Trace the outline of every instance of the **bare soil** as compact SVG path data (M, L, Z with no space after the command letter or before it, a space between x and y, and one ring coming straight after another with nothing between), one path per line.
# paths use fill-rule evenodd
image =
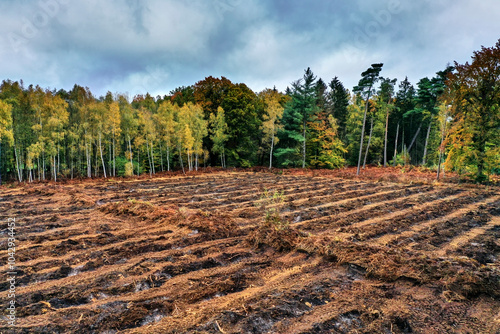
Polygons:
M328 171L213 171L188 175L164 174L154 178L116 179L23 185L0 188L0 209L5 223L9 217L16 218L16 263L18 267L16 281L17 325L15 331L8 329L3 315L0 324L1 333L144 333L500 333L500 194L498 187L460 184L452 174L439 183L433 182L434 174L419 170L383 169L371 167L356 179L352 170ZM285 198L281 211L283 220L290 224L280 228L265 224L261 196L265 189L282 191ZM0 300L7 300L7 224L2 223L0 243Z

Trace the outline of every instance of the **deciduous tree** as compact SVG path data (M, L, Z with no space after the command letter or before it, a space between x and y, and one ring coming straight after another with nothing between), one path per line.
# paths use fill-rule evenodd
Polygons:
M453 119L454 125L449 135L450 144L455 145L459 138L463 140L461 144L465 148L460 152L450 152L448 159L452 160L461 155L465 156L463 163L476 166L476 181L482 181L486 179L485 171L489 173L493 167L490 161L499 153L491 153L500 148L500 39L494 47L487 48L483 46L480 50L473 53L471 63L460 64L455 62L455 70L449 77L447 84L447 94L452 105L450 114Z

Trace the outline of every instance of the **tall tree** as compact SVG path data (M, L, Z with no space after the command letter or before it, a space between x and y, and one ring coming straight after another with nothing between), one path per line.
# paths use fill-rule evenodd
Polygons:
M191 119L191 126L193 130L193 140L194 138L193 146L193 150L195 157L195 170L197 171L199 167L199 157L203 155L203 141L206 136L208 136L208 121L204 117L204 112L201 106L193 103L188 103L188 108L190 109Z
M109 135L109 118L108 114L109 112L106 108L105 104L98 101L96 101L88 106L92 121L91 120L91 124L94 135L95 144L98 151L101 162L104 177L107 178L106 166L104 158L103 143L106 136ZM96 168L96 175L98 172L98 168ZM95 167L98 167L97 163Z
M349 104L349 94L348 90L344 87L342 83L338 78L339 77L334 77L329 84L330 90L327 95L327 111L335 118L337 123L338 129L339 138L345 142L346 140L346 126L348 114L347 108Z
M268 89L259 94L263 97L265 106L264 122L262 124L262 129L264 137L263 140L265 142L270 142L269 167L271 170L272 166L273 150L278 141L277 133L282 127L280 121L283 116L284 107L281 104L282 97L280 93L275 90Z
M387 165L387 152L388 140L389 118L390 114L394 107L394 101L393 97L394 93L394 87L396 83L397 79L381 78L381 83L377 101L380 108L385 111L386 118L385 125L384 150L384 167L388 166Z
M221 165L224 169L226 167L225 154L225 144L227 140L228 135L227 134L228 127L225 118L225 113L223 109L219 107L216 114L210 114L210 131L211 135L210 137L214 144L212 149L213 153L220 155Z
M432 125L434 123L438 113L438 100L444 91L444 83L448 74L453 70L453 67L449 66L443 71L437 72L437 76L431 79L425 78L421 79L418 84L418 88L416 96L416 108L406 113L405 116L415 116L416 119L419 119L419 125L408 147L408 152L410 152L416 142L421 130L423 126L427 126L427 130L425 134L423 157L422 163L425 164L427 157L427 151Z
M408 112L415 109L416 103L416 92L414 87L406 77L399 85L399 89L396 94L394 115L390 120L396 122L396 131L395 135L394 148L393 165L396 166L396 160L398 149L398 141L401 136L402 148L403 151L404 147L404 134L405 124L403 123L404 119L404 115ZM400 136L400 131L402 133Z
M0 151L5 138L9 144L12 144L14 140L13 134L12 111L12 106L1 100L0 101ZM0 166L0 186L2 181L1 176L1 163ZM1 158L1 150L0 152L0 160Z
M116 143L120 137L121 133L121 128L120 126L121 120L119 102L114 101L109 104L108 108L109 114L109 122L108 124L111 137L111 141L112 147L111 156L113 165L112 174L114 176L116 176L116 163L117 147Z
M456 71L450 75L446 85L448 98L452 105L450 114L454 123L450 136L461 134L470 139L463 143L467 149L463 153L467 158L465 162L476 166L476 181L486 181L485 168L489 173L493 167L489 162L493 158L499 154L500 139L500 38L495 46L487 48L483 46L480 51L474 51L471 63L459 64L455 62ZM451 153L447 159L454 159Z
M301 166L305 169L306 161L307 133L308 124L314 114L317 110L317 91L316 78L310 68L307 68L304 73L303 78L292 83L292 87L290 91L291 100L287 105L284 111L283 121L286 124L281 134L283 140L281 140L282 146L276 152L276 156L282 157L282 164L286 166L291 164L296 165L295 158L298 149L301 151ZM301 148L298 147L300 144Z
M225 115L225 120L228 126L227 133L228 138L225 147L225 154L229 162L242 166L248 166L257 160L257 153L260 141L259 129L261 125L264 111L263 105L259 104L259 100L255 93L244 84L240 83L236 85L225 77L219 78L208 77L194 85L194 95L196 103L201 105L204 111L206 120L208 120L210 113L216 115L219 106L223 108ZM209 137L204 142L204 146L210 150L214 144Z
M307 129L307 125L311 117L315 112L317 110L314 101L317 95L314 83L316 78L310 68L306 68L303 78L303 83L297 86L294 96L296 102L295 107L297 107L302 116L303 136L302 164L302 168L305 168L306 160Z
M132 142L136 136L138 132L138 128L139 124L137 114L135 109L133 109L124 96L120 96L118 99L120 110L121 119L120 122L121 130L123 134L123 138L128 149L127 152L126 157L130 164L125 169L130 172L130 175L133 175L134 165L133 153L132 146Z
M167 165L167 171L171 170L170 164L170 160L173 144L174 146L175 138L176 119L180 109L178 105L174 105L169 101L165 101L160 104L158 110L158 114L154 116L156 116L158 128L158 132L161 136L161 140L165 143L166 147L167 157L166 155Z
M360 143L360 147L358 160L357 171L357 175L359 175L363 148L364 134L366 122L366 117L369 105L368 101L374 93L374 86L379 79L379 75L382 69L383 65L381 62L376 64L372 64L370 68L365 71L361 74L362 77L359 82L357 86L354 87L353 91L362 95L365 101L365 109L363 119L361 135Z

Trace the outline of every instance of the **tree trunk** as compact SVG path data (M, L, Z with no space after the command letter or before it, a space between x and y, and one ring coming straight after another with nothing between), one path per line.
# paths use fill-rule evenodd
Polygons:
M305 168L306 154L306 119L304 116L303 127L303 157L302 168Z
M54 155L53 158L53 167L54 177L54 181L57 182L57 166L56 155Z
M387 167L387 151L388 137L388 133L389 115L389 106L387 106L386 119L385 133L384 150L384 168Z
M443 152L443 144L444 140L445 130L443 129L441 136L441 141L439 149L438 167L437 172L437 179L438 181L440 177L441 165L442 158Z
M105 163L104 161L102 148L101 139L101 134L99 131L99 147L100 153L102 164L104 176L106 179L107 177L105 165Z
M109 149L108 153L109 157L108 164L108 168L110 176L113 176L113 172L112 149L112 140L111 142L110 140L108 149Z
M369 140L368 141L366 150L363 165L363 169L365 169L366 165L367 158L371 141L373 129L374 121L374 117L372 117L371 120L371 124L369 136Z
M361 133L360 146L358 160L357 170L357 174L355 175L359 175L360 171L361 162L363 147L364 135L366 119L368 108L369 103L369 99L371 95L369 92L365 101L365 109L363 119L362 129ZM371 85L370 87L370 92L371 90Z
M132 166L131 165L132 174L133 176L133 162L132 153L131 142L129 134L128 136L128 142L129 148L130 162Z
M422 124L421 122L411 142L409 147L407 149L408 155L410 152L412 147L415 142L418 135L421 129Z
M42 179L44 182L46 178L45 177L45 158L44 151L42 151Z
M113 162L113 176L116 177L116 150L115 135L115 131L113 128L112 150Z
M41 172L40 168L41 169L40 159L41 158L37 157L37 161L38 177L38 181L41 181Z
M138 160L137 158L138 162L138 166L137 175L140 175L140 152L139 148L137 148L138 152Z
M95 177L99 177L98 168L99 170L99 150L97 146L99 146L99 139L97 143L96 142L96 146L95 155L96 153L95 160Z
M425 143L424 148L423 158L422 165L425 166L426 162L427 152L428 142L430 134L431 129L432 121L430 121L427 131Z
M61 172L60 171L60 140L59 135L58 133L58 137L57 152L57 173Z
M152 172L154 176L156 174L155 170L154 153L154 148L153 141L152 141L150 146L151 154L151 158Z
M170 171L170 147L171 146L167 145L167 171Z
M149 148L148 140L146 138L147 154L148 158L149 168L150 177L152 177L152 169L150 153Z
M274 131L273 131L271 144L270 155L270 160L269 169L272 169L272 158L273 154L274 140Z
M20 165L17 150L17 148L14 141L14 150L16 162L16 169L18 177L19 182L22 182L22 173L20 171Z
M394 168L396 166L397 152L398 139L399 133L399 123L398 121L397 127L395 143L395 147L393 160L393 164Z
M92 178L91 169L92 169L91 160L91 154L90 149L91 151L91 145L87 143L86 145L87 157L87 174L88 178Z
M88 143L86 137L86 130L85 132L85 148L86 152L87 168L87 177L90 178L92 177L91 172L91 157Z
M183 163L182 154L182 148L180 144L178 147L179 157L183 173L184 175L185 173L185 171Z
M163 158L163 154L162 149L161 140L159 140L160 156L160 161L161 169L162 173L164 171Z

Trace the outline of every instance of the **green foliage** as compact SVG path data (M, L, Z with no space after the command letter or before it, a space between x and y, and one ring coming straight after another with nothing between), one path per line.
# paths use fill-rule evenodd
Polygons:
M220 156L221 160L222 167L225 167L225 144L227 140L228 136L227 131L228 127L225 118L225 113L223 109L219 107L216 114L210 114L210 122L209 120L211 126L210 131L211 134L210 139L212 140L213 144L212 152Z
M500 144L500 39L495 46L490 48L483 47L480 51L474 52L473 61L462 65L455 63L456 71L449 76L446 94L447 100L452 106L450 112L452 119L452 126L447 137L449 151L446 163L448 167L459 169L465 166L470 170L475 170L475 179L479 182L483 182L492 171L492 169L497 167L496 161Z
M395 79L386 79L379 77L383 64L374 64L364 72L352 96L336 76L328 85L307 67L302 78L292 83L285 95L269 88L258 95L243 83L233 83L226 78L208 77L194 85L176 88L168 96L154 98L149 94L135 96L131 102L127 96L108 93L102 97L94 97L89 89L76 85L69 91L44 90L38 86L24 87L22 82L2 81L0 92L0 173L11 178L34 180L57 179L58 175L95 177L110 175L130 175L174 168L198 168L199 164L227 166L248 167L269 162L269 166L292 167L335 168L362 161L364 156L367 163L380 163L397 154L394 162L399 164L420 163L435 167L442 154L447 169L474 175L481 182L490 174L499 172L500 156L500 40L496 46L475 52L472 63L447 68L432 78L420 79L417 92L407 79L402 81L394 98Z
M131 161L122 156L118 157L117 156L116 162L117 176L133 176L135 172L136 172L138 167L138 164L135 160L132 166ZM143 172L143 168L140 168L140 172Z
M343 156L346 152L344 145L338 136L338 128L335 120L332 115L326 115L326 113L321 113L314 122L311 122L309 126L311 130L311 138L308 149L310 153L309 156L308 163L311 167L331 169L343 167L345 163Z
M280 165L285 166L300 166L305 167L307 153L305 152L308 136L307 132L309 122L318 109L316 105L317 99L317 88L315 83L316 79L312 71L308 67L305 71L303 78L292 83L292 88L290 92L291 99L287 104L284 111L283 118L284 128L278 132L280 143L275 155Z
M395 164L399 166L405 166L410 165L411 161L411 158L408 152L407 151L406 147L404 147L403 151L400 153L396 155L396 159ZM395 162L393 161L391 161L391 164Z
M264 105L254 92L244 84L234 84L225 77L215 78L210 76L201 81L197 82L194 86L194 95L196 103L200 104L204 111L206 120L209 120L211 114L216 115L219 107L223 109L225 113L225 121L227 125L227 139L224 150L231 165L238 165L244 160L249 161L254 165L257 161L257 155L260 139L260 134L259 130L263 121ZM204 141L204 145L211 151L214 144L210 136Z
M336 120L338 128L338 136L345 144L347 140L347 127L346 129L347 123L348 114L349 98L350 98L348 90L344 87L342 83L338 78L339 77L334 77L329 85L330 89L327 95L327 105L326 109L328 113L332 115Z

